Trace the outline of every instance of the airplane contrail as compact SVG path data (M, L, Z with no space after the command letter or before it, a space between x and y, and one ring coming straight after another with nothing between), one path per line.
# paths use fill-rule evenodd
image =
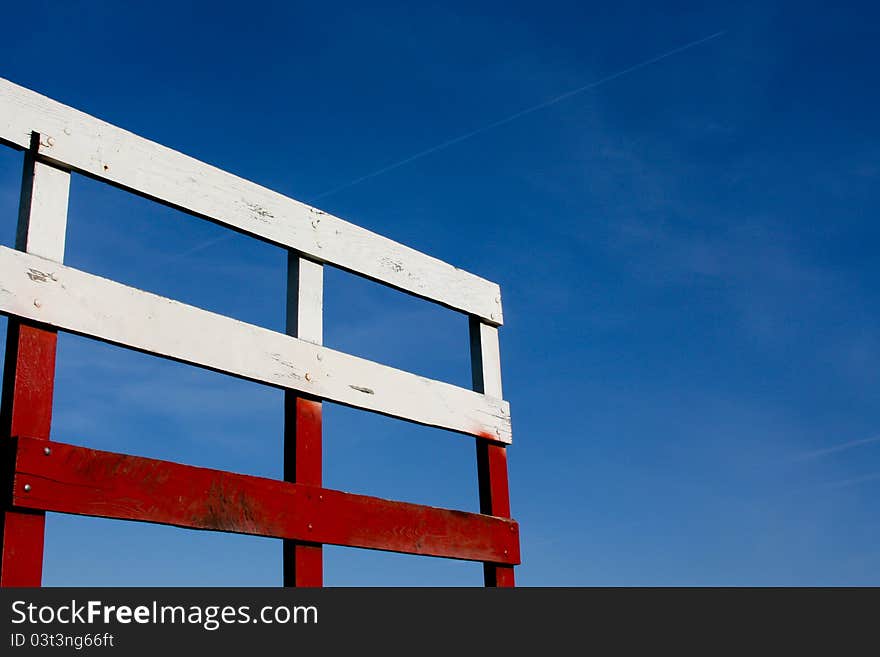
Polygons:
M810 460L851 449L857 447L873 443L880 442L880 435L846 442L833 446L804 453L795 458L796 461Z
M509 123L515 120L561 102L576 95L596 88L602 85L719 37L726 33L722 30L682 45L605 76L597 80L568 91L467 132L446 140L438 144L351 180L321 193L307 201L309 204L399 168L462 142L473 137ZM169 257L168 260L177 260L231 238L235 233L227 232L222 236L202 242L187 250Z
M589 90L677 54L723 35L726 31L720 31L710 35L675 48L618 71L592 82L568 91L535 105L531 106L445 141L369 173L356 178L313 197L312 201L316 201L398 168L483 133L511 122L519 118L556 104L571 97Z

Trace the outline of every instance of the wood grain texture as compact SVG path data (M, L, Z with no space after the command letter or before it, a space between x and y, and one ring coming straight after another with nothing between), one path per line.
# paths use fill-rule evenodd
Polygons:
M504 322L498 285L329 214L143 138L0 78L0 140L27 149L33 132L40 133L39 155L48 161L94 177L299 252L319 261L331 264L498 325Z
M13 505L22 508L166 524L189 528L241 533L432 556L510 564L519 563L518 524L512 520L368 497L302 484L296 484L61 444L18 437L16 454Z
M505 443L511 441L509 406L506 401L395 369L213 313L70 268L45 259L0 247L0 312L26 318L126 346L328 400L466 434L488 436Z

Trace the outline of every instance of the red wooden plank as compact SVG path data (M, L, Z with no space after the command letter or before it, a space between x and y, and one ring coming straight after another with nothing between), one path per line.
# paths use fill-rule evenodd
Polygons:
M54 329L41 328L10 318L7 331L6 364L4 368L3 401L0 423L4 436L26 435L43 439L49 439L51 421L57 333Z
M482 513L499 517L510 518L510 508L506 446L496 441L494 436L487 434L476 439L476 448L480 509ZM500 359L500 350L496 328L487 326L476 317L472 316L469 321L472 379L473 390L501 398L502 390ZM511 587L515 585L513 567L484 562L484 584L490 587Z
M2 397L2 409L0 413L0 437L7 441L11 435L26 434L46 442L50 434L57 334L54 330L40 328L11 318L8 322ZM45 519L43 511L22 511L3 506L0 533L0 586L41 586Z
M308 399L291 392L285 392L284 481L318 486L322 485L322 407L321 402ZM323 583L323 556L320 544L299 542L286 539L283 544L283 581L285 586L308 587L321 587Z
M161 461L24 438L18 439L12 504L17 507L121 519L153 522L191 528L216 530L425 555L508 564L519 564L518 525L513 520L393 501L342 492L304 484L284 482Z
M507 456L505 445L489 440L477 439L476 443L481 513L493 516L509 518L510 514ZM484 581L486 586L495 587L511 587L515 585L513 567L487 563L484 566Z
M37 587L41 586L45 517L44 511L7 510L3 514L3 559L0 587Z

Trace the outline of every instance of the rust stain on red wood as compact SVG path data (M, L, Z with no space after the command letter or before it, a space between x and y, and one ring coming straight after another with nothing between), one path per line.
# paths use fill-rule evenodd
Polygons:
M349 546L513 565L519 563L518 527L514 520L367 497L305 484L291 483L55 443L49 456L43 452L44 442L20 437L17 444L13 503L16 507L160 523L192 528L234 532ZM117 475L108 474L115 467Z

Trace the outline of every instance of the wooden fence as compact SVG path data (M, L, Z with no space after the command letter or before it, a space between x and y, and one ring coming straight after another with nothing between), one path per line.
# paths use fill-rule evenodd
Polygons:
M502 397L498 328L503 319L498 285L321 211L121 129L0 78L0 142L26 152L15 250L0 246L0 311L9 317L0 418L0 438L6 443L0 586L41 585L45 511L50 511L283 538L285 586L322 586L323 578L321 543L481 561L487 586L513 586L513 566L519 563L518 524L510 518L506 449L511 440L509 405ZM57 333L59 329L281 388L285 391L284 482L50 442ZM70 172L85 175L285 248L288 253L287 334L271 331L63 265ZM481 513L475 514L380 499L322 488L322 399L475 437ZM324 264L335 266L469 315L473 387L472 391L403 371L322 346Z

